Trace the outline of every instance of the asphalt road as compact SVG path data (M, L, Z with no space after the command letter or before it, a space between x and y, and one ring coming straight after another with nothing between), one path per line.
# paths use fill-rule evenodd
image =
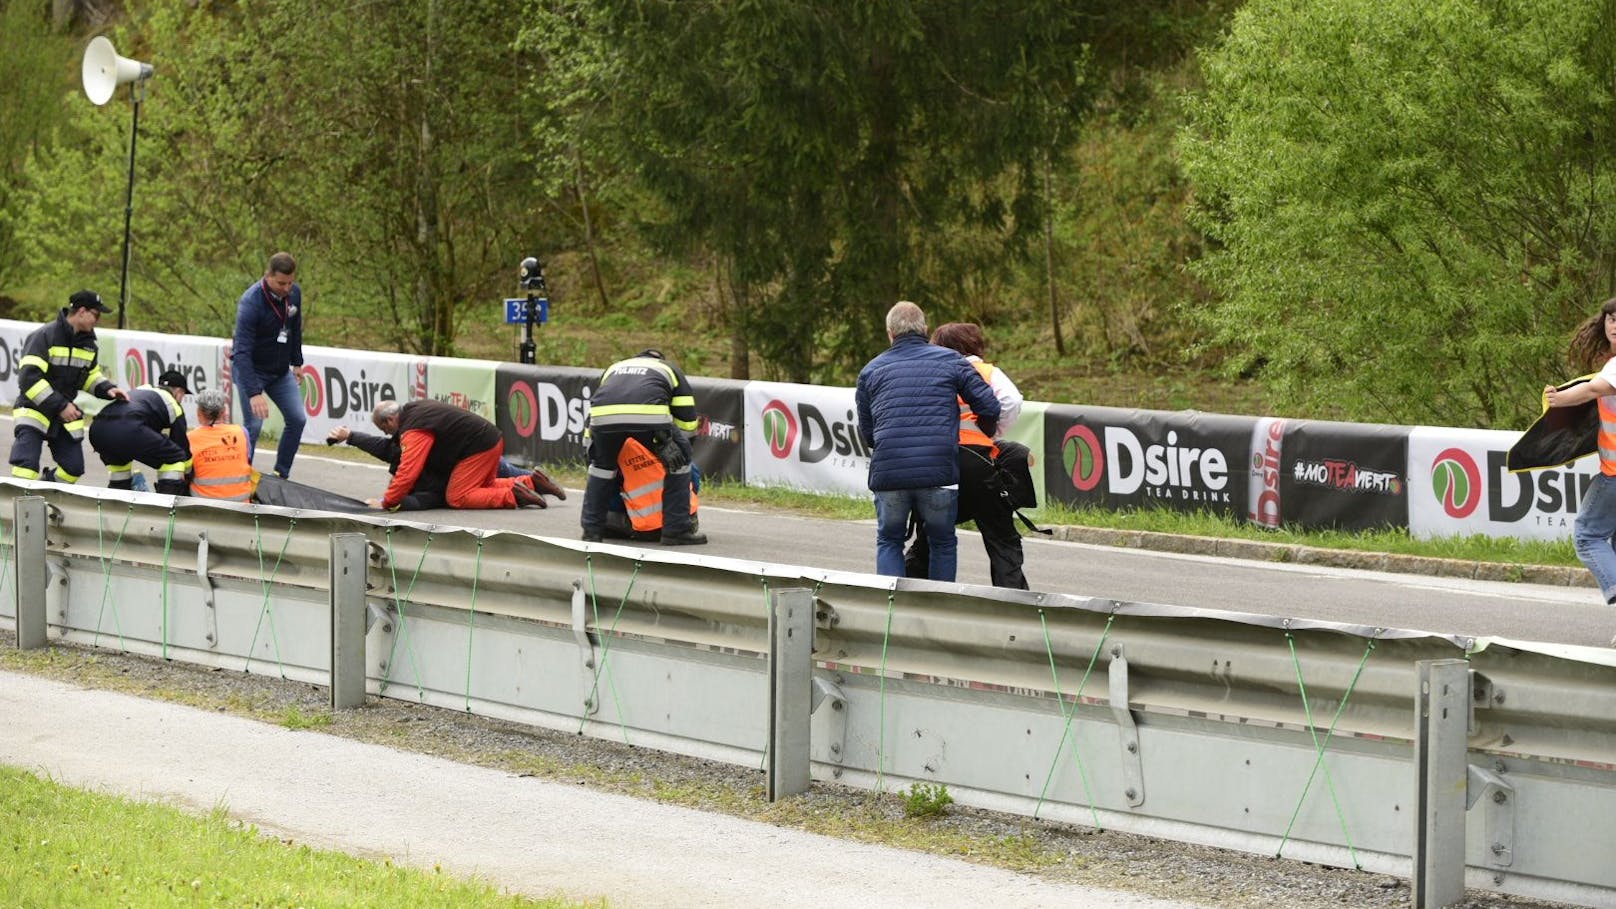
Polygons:
M1027 538L1026 576L1034 589L1135 602L1147 602L1477 636L1491 636L1603 647L1616 635L1616 609L1603 605L1595 589L1444 578L1114 548ZM711 540L701 553L771 563L853 571L874 571L874 522L847 522L705 506L701 508L701 527ZM411 520L577 538L581 490L573 490L568 499L542 510L413 512ZM358 498L377 497L389 478L382 464L329 458L318 446L306 447L294 465L293 479ZM961 531L959 582L988 585L987 563L977 535ZM105 485L106 471L86 445L88 469L84 484ZM264 470L272 463L273 453L260 449L255 465ZM10 453L9 425L0 424L0 444Z

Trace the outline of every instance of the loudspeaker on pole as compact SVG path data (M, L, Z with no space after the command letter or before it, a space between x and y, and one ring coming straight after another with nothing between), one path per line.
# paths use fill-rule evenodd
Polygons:
M90 101L99 106L108 102L119 86L147 79L153 75L153 69L150 64L118 55L110 40L102 35L91 39L83 57L82 76L84 90Z

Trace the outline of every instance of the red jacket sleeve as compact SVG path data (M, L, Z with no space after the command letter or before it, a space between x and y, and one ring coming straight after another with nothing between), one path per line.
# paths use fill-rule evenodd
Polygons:
M400 441L401 451L398 469L384 495L382 502L383 507L390 509L398 507L406 496L411 492L421 473L435 440L435 435L424 430L412 429L403 434Z

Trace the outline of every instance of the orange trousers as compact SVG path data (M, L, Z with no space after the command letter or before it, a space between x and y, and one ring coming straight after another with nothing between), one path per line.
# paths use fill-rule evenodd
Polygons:
M493 447L464 458L451 472L445 494L448 507L460 509L496 509L517 507L511 486L527 478L520 477L497 478L498 463L503 453L504 443L502 438Z

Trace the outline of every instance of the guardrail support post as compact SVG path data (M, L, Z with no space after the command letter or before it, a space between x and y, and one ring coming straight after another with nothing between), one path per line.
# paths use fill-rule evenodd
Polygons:
M1467 756L1470 697L1469 667L1465 660L1419 661L1415 741L1415 845L1413 859L1412 901L1415 909L1442 909L1463 899L1465 870L1465 834L1468 774Z
M807 790L810 782L810 718L812 699L812 646L815 614L812 592L804 588L789 588L775 592L769 619L769 658L770 710L767 773L767 795L771 802Z
M365 642L367 622L367 536L361 533L330 534L329 585L331 628L330 685L331 707L338 710L363 706L366 692Z
M47 538L46 507L45 498L38 496L24 496L16 499L14 505L13 573L16 580L15 591L17 646L20 650L36 649L47 646L47 587L49 575L46 559Z

